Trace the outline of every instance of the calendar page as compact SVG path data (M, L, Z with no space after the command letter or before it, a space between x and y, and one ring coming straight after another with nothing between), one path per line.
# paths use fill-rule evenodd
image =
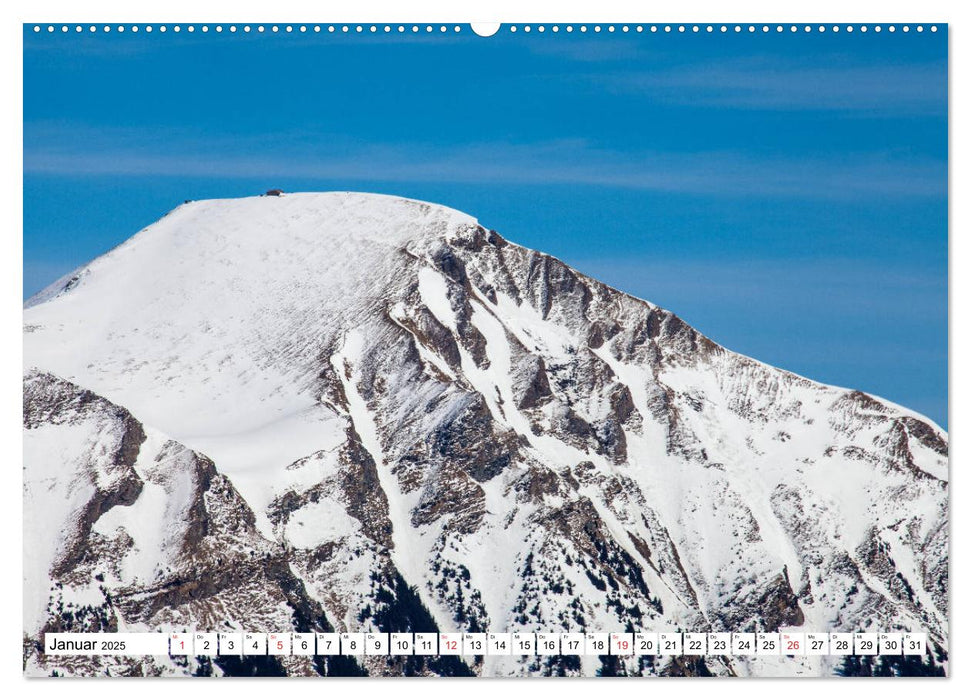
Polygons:
M948 25L944 23L138 23L24 24L23 28L23 672L27 677L350 676L546 677L665 676L770 677L947 676L949 663L948 208Z

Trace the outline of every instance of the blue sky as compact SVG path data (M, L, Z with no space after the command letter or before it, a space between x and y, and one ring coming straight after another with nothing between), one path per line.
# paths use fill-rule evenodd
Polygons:
M717 343L820 381L875 393L947 423L947 32L817 33L500 34L485 40L466 30L457 34L158 34L36 34L24 27L24 296L131 236L185 199L243 196L269 189L376 191L435 201L467 211L515 242L545 251L625 291L670 308Z

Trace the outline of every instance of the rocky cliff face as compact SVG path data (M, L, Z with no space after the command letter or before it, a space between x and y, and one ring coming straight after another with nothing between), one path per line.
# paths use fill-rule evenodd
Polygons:
M940 659L947 647L948 487L947 435L926 418L860 392L825 386L729 352L664 310L603 285L549 256L514 245L467 216L435 205L374 195L331 193L189 203L28 302L25 312L25 589L25 662L28 673L76 672L95 663L129 674L200 672L198 663L116 660L70 664L37 655L39 633L50 629L364 630L401 631L834 630L927 630ZM835 658L709 658L700 665L681 659L542 658L488 657L471 660L283 660L256 672L484 675L631 673L642 674L829 675ZM253 672L217 663L203 672Z

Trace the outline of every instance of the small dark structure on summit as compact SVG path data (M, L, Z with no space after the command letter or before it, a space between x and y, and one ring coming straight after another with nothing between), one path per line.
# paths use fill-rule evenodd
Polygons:
M279 189L271 189L266 192L264 196L271 196L278 197L283 194L283 190Z

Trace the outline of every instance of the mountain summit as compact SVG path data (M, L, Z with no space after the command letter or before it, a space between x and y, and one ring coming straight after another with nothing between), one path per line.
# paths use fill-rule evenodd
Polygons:
M667 311L584 276L553 257L512 244L468 215L429 203L355 192L189 202L29 300L24 311L25 662L28 673L180 674L200 671L197 662L42 656L39 635L51 630L348 631L890 631L927 631L934 652L929 667L946 660L948 592L948 437L931 420L867 394L819 384L724 349ZM841 671L839 657L670 657L266 658L258 672L476 675L648 674L828 675ZM255 672L221 658L210 673Z

